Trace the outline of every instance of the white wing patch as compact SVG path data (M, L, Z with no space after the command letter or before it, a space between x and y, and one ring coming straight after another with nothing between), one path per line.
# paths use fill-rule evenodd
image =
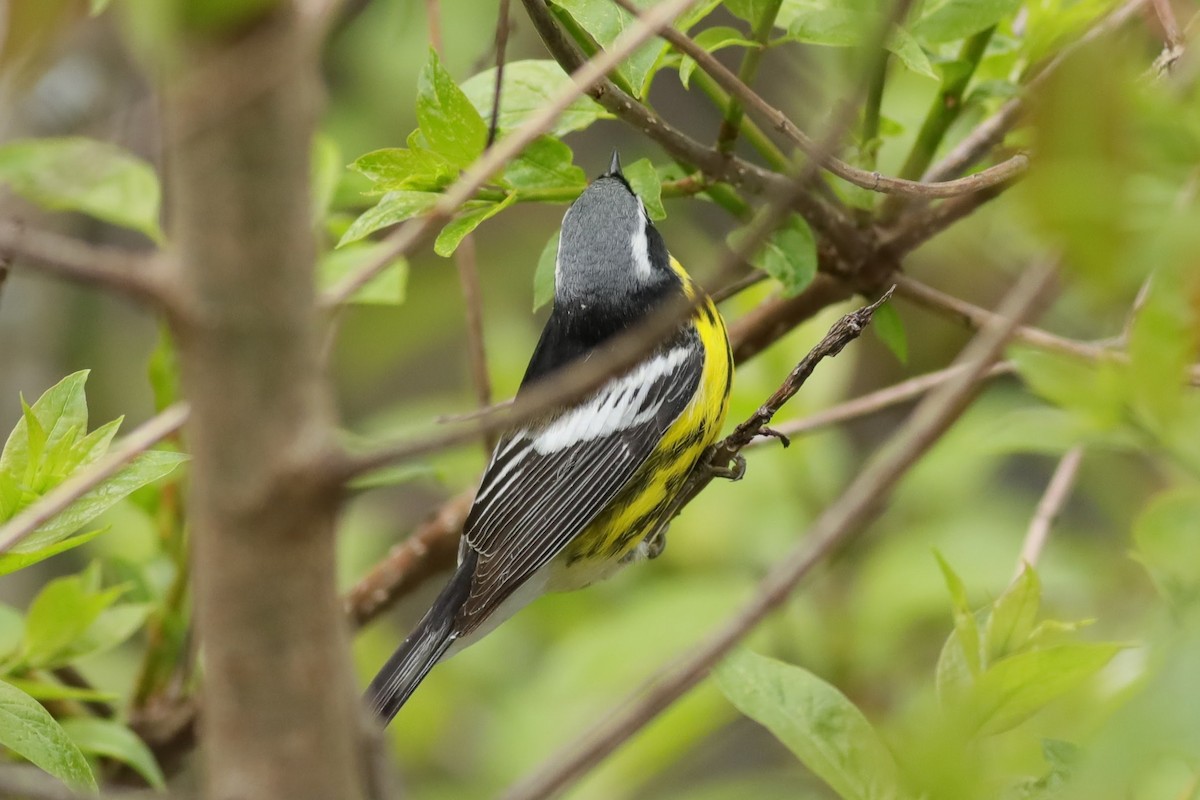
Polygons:
M556 419L533 439L532 448L542 455L562 450L575 444L608 436L621 430L642 424L655 417L663 400L642 409L643 395L654 382L678 369L691 355L690 347L682 346L670 350L642 363L637 369L608 383L586 403Z

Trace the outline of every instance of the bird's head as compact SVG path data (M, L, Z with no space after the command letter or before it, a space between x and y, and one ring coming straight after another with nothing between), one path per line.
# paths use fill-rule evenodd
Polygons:
M563 219L555 270L555 302L591 305L617 305L636 297L654 296L679 281L669 266L669 255L661 236L651 222L640 199L634 192L622 172L618 153L614 151L609 170L591 183L567 211Z

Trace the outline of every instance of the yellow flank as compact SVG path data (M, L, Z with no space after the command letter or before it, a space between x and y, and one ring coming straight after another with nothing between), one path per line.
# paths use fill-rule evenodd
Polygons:
M611 575L629 560L635 549L662 524L673 500L703 452L719 436L727 412L733 373L733 360L724 323L712 300L706 296L691 317L691 322L702 341L705 361L697 394L666 432L660 444L608 507L552 562L547 589L551 591L566 591L581 588ZM687 299L695 299L702 291L672 256L671 267L680 276Z

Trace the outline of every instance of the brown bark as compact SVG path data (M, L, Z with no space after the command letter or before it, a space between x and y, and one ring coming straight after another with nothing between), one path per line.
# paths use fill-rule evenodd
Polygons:
M334 520L340 495L322 468L331 454L331 401L319 366L313 274L314 248L307 180L317 101L316 54L289 5L233 30L193 32L180 42L182 62L166 93L167 168L173 241L179 251L182 310L174 320L180 345L185 392L193 408L187 435L193 457L191 519L196 581L196 624L203 652L204 684L201 734L205 796L222 800L344 800L364 795L357 757L357 701L351 689L348 638L334 585ZM269 79L251 66L269 64Z

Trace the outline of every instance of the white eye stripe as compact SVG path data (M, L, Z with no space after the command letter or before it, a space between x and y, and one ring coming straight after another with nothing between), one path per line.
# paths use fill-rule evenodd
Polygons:
M633 234L631 239L633 260L635 269L638 275L643 278L650 278L654 272L649 256L646 229L648 222L648 217L641 199L637 198L640 222Z

